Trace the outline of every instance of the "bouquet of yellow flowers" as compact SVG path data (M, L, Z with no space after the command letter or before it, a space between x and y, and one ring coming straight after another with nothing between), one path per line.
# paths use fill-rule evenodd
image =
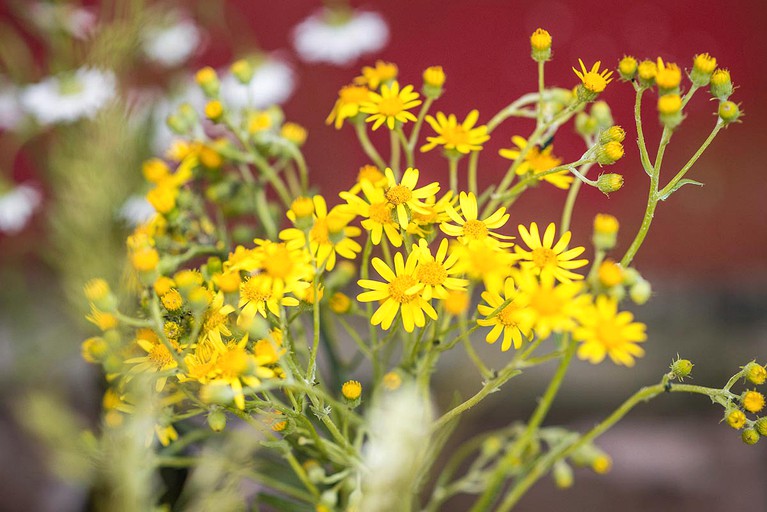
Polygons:
M463 118L431 109L443 93L445 74L438 65L424 70L421 91L401 80L395 64L378 61L341 89L326 121L337 129L351 125L367 158L353 183L335 199L313 193L301 148L308 134L276 107L263 110L227 105L214 69L200 69L195 80L209 101L201 114L186 104L167 119L178 138L164 157L146 161L142 173L151 186L146 196L158 214L128 236L128 283L115 292L103 279L92 279L84 288L93 310L89 318L103 333L83 342L83 357L103 366L109 386L104 397L104 438L114 443L118 432L130 432L150 448L142 468L193 467L185 499L218 510L241 510L246 501L283 510L350 511L436 511L458 494L475 494L472 512L510 510L536 481L550 473L561 487L572 485L574 464L602 473L610 469L611 457L593 443L637 404L668 391L705 394L723 408L724 419L751 445L767 433L767 418L749 417L765 407L764 395L754 390L732 391L741 378L757 386L767 381L765 366L748 361L721 389L685 384L693 363L677 358L657 384L642 388L602 422L584 434L543 423L573 359L630 366L643 354L647 328L625 309L625 302L644 304L651 296L650 284L632 264L660 204L685 185L702 185L686 176L720 130L740 119L730 76L709 54L696 55L686 78L677 64L626 56L618 63L617 76L598 62L573 68L579 82L573 89L546 86L543 69L551 57L552 37L540 28L531 35L531 56L538 64L537 90L512 102L482 125L476 109ZM595 216L592 240L573 240L569 222L580 190L585 184L609 195L622 189L623 176L603 170L623 157L626 131L614 123L608 105L596 99L616 77L636 91L635 126L642 166L650 181L646 212L626 254L615 255L620 221L607 213ZM461 417L513 378L551 360L559 364L531 417L470 439L435 463ZM719 106L711 134L676 174L661 181L663 157L693 95L707 88ZM474 395L439 411L430 403L430 383L442 356L449 351L463 351L483 381ZM498 153L511 164L502 179L485 190L478 190L477 171L483 147L500 123L519 117L535 121L534 131ZM512 224L510 209L520 196L538 184L568 190L559 224ZM642 99L657 94L657 115L664 128L653 158L643 133ZM554 154L553 136L571 122L585 144L581 155L569 161ZM416 161L419 153L440 149L447 162L447 179L440 183L424 180ZM389 131L388 160L369 138L369 129ZM474 348L481 339L500 348L494 362L484 361ZM242 84L251 81L253 67L241 60L230 71ZM244 479L259 485L249 494L239 486ZM583 258L588 243L593 245L593 261Z

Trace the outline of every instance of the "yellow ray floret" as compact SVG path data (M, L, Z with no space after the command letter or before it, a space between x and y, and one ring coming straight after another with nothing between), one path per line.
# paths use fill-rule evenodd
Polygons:
M397 122L404 123L408 121L416 121L416 117L409 110L421 104L418 93L413 91L413 85L408 85L400 89L399 82L395 81L390 85L382 84L380 93L370 92L368 101L361 104L359 111L370 115L366 118L366 122L373 122L372 130L376 130L385 122L390 130L394 130Z
M454 113L447 116L443 112L438 112L435 117L428 115L425 118L437 134L437 136L427 137L428 143L421 147L422 152L428 151L441 144L447 150L454 150L460 153L465 154L482 149L482 144L491 138L487 133L487 125L475 127L479 114L477 110L472 110L463 122L459 124Z
M549 224L541 239L537 224L533 222L529 229L522 225L518 226L521 239L530 250L524 250L519 244L514 247L516 257L519 261L522 268L531 270L535 274L546 272L551 272L555 279L561 282L567 282L583 279L583 276L571 270L582 267L589 262L585 259L574 260L585 251L585 247L578 247L568 250L567 247L571 239L571 231L565 232L558 241L554 244L556 230L554 223Z

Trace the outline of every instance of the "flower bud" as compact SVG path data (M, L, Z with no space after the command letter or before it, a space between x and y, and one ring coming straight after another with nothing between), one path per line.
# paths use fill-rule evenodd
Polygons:
M223 411L219 409L215 409L209 413L207 417L207 421L208 425L212 431L217 432L223 431L226 426L227 420L226 415Z
M299 147L303 145L307 138L307 130L297 123L287 122L281 126L280 132L280 136Z
M624 180L623 176L619 174L610 173L600 175L597 181L597 186L599 190L605 194L609 194L618 190L623 186Z
M651 86L655 83L655 79L657 72L657 68L656 63L650 60L645 60L638 64L637 72L637 76L639 80L640 85L646 88Z
M753 361L750 362L743 368L746 379L753 384L760 385L764 384L767 379L767 369Z
M712 75L717 65L716 59L707 53L695 55L693 62L693 68L690 74L690 78L693 84L699 87L705 86L709 84Z
M732 409L725 414L725 420L729 426L739 431L746 423L746 417L742 410L736 409Z
M117 306L117 299L112 293L108 284L104 279L95 278L88 281L84 286L84 293L87 299L96 305L100 310L107 311L114 311Z
M679 358L679 359L674 360L670 366L671 373L672 373L674 378L681 381L685 378L689 377L692 371L694 365L690 360L684 359Z
M613 164L624 156L624 147L619 141L610 141L605 144L600 144L597 148L596 154L597 162L601 165L609 165ZM621 180L621 186L622 184L622 178Z
M552 475L557 488L564 489L572 487L574 480L573 471L570 465L561 459L556 461L552 469Z
M329 306L332 311L337 314L341 315L346 314L350 311L352 306L352 302L350 298L345 294L341 292L335 292L329 300Z
M761 417L756 420L754 424L754 427L759 434L763 436L767 436L767 417Z
M745 391L741 396L741 402L744 408L748 411L752 413L756 413L762 410L765 406L765 399L764 395L756 391Z
M362 392L362 386L358 381L354 380L349 380L343 384L342 389L342 394L346 400L351 401L355 401L359 400Z
M537 28L530 37L531 51L531 58L537 62L544 62L551 59L552 36L547 31L541 28Z
M212 121L217 122L221 120L223 116L224 109L222 103L218 100L210 100L206 105L204 109L205 116Z
M402 384L402 378L400 374L396 371L390 371L383 376L382 383L383 387L387 390L392 391L399 389Z
M666 126L670 128L674 128L680 124L683 118L682 111L682 100L679 94L667 94L659 97L657 105L661 122Z
M196 82L201 88L206 97L212 98L218 95L220 87L220 84L218 76L215 70L209 66L201 69L196 73L195 78Z
M290 210L296 218L296 219L309 218L314 214L314 203L312 199L304 196L300 196L294 200L291 204Z
M323 467L315 459L309 459L303 463L303 467L306 472L308 477L311 482L316 484L321 482L326 478L326 473Z
M183 304L183 299L178 291L173 289L167 293L161 296L161 301L166 310L171 311L176 311L180 309Z
M150 272L156 269L159 262L159 254L153 247L142 247L133 251L130 257L130 260L133 268L140 272Z
M603 145L613 141L621 143L625 140L626 132L620 126L614 125L603 131L600 135L599 143Z
M741 115L741 112L737 104L731 101L724 101L719 104L718 113L719 117L725 124L729 124L737 121Z
M152 183L157 183L165 178L170 174L170 170L167 164L162 160L158 158L152 158L145 161L142 165L142 172L146 180Z
M105 339L101 337L91 337L82 342L81 347L81 355L84 360L90 363L97 363L103 361L107 355L108 351L108 345Z
M598 474L605 474L611 470L613 465L612 459L609 455L605 454L600 454L592 460L591 466L593 471Z
M681 81L682 76L680 68L675 63L666 63L665 65L659 57L655 79L660 94L674 93L678 91Z
M159 276L153 284L154 291L158 296L162 296L170 292L170 290L176 286L174 281L170 278L165 276Z
M593 103L590 112L590 114L595 120L599 129L603 130L613 125L614 121L611 112L611 110L607 102L600 100Z
M646 303L650 298L652 294L652 289L650 283L646 280L641 278L634 284L633 284L629 290L629 295L633 302L638 305L642 305Z
M446 78L443 68L440 66L432 66L423 71L423 87L422 91L425 96L430 99L436 99L441 96Z
M623 282L624 274L622 267L617 263L610 259L608 259L601 263L598 270L598 276L601 285L606 288L611 288L619 285Z
M629 81L633 80L637 72L638 67L638 63L636 59L632 56L625 56L619 61L618 70L619 74L622 80Z
M253 67L249 61L245 59L239 59L232 64L230 68L232 74L241 84L245 85L249 83L252 79L254 75L255 71Z
M733 92L733 85L729 71L725 69L718 69L712 73L710 80L710 92L712 96L721 100L727 100Z
M597 214L594 219L594 230L592 240L595 247L600 250L609 250L615 247L617 240L617 235L619 228L619 222L614 216L606 214Z
M588 114L584 112L579 112L575 119L575 126L577 133L584 137L592 135L596 132L597 128L597 121L593 117Z
M750 429L745 429L742 433L742 439L745 444L752 445L756 444L759 441L760 437L759 433L754 429L748 428Z

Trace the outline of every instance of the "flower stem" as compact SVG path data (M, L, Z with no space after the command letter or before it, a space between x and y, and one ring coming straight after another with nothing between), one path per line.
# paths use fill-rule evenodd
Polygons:
M373 145L368 137L366 129L366 124L362 122L358 122L354 124L356 133L361 146L367 155L379 169L383 170L386 166L385 162Z
M458 168L457 170L458 159L454 157L449 157L449 176L450 188L454 193L458 194Z

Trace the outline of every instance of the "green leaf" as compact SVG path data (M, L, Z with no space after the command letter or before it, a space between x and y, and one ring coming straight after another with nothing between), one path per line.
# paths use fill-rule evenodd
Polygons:
M704 186L704 184L700 182L690 179L681 179L667 192L661 195L659 199L664 201L672 194L683 186L688 184L693 185L700 186Z

